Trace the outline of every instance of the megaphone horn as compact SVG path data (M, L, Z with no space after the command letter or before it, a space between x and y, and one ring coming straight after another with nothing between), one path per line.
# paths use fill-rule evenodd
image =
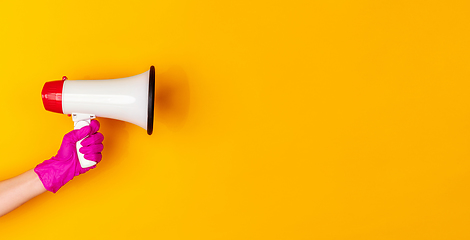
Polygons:
M120 120L132 123L145 129L150 136L153 132L154 116L155 82L155 69L152 65L149 71L133 76L124 78L103 80L64 80L46 82L42 90L42 99L45 109L52 112L67 114L71 114L74 122L74 129L79 129L84 126L89 125L91 120L96 117L102 117ZM78 150L81 142L77 142L77 152L82 168L93 166L97 163L84 159L83 155Z

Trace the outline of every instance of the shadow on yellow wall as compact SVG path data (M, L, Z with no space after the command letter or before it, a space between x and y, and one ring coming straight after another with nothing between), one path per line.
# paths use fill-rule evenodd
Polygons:
M168 71L156 76L155 108L155 120L160 122L172 130L177 130L184 126L189 108L190 98L190 92L187 75L181 67L171 67Z

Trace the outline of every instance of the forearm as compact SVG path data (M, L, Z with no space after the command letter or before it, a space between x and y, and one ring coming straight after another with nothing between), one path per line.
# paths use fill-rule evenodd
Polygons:
M0 217L18 207L29 200L42 193L46 191L42 183L36 173L32 169L20 175L10 179L5 180L0 182Z

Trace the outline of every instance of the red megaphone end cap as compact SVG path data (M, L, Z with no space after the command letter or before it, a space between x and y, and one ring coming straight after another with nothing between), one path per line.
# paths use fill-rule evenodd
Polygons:
M43 87L42 92L42 98L43 104L45 109L49 111L59 113L63 113L62 104L62 93L64 81L60 80L61 81L54 81L46 82Z

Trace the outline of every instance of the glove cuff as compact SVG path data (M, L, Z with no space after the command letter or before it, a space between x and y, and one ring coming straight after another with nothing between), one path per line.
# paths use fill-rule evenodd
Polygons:
M34 168L34 172L36 173L43 184L46 190L55 193L64 185L69 181L65 179L68 179L72 180L73 176L67 178L67 174L63 170L63 162L59 161L53 157L50 159L45 161Z

